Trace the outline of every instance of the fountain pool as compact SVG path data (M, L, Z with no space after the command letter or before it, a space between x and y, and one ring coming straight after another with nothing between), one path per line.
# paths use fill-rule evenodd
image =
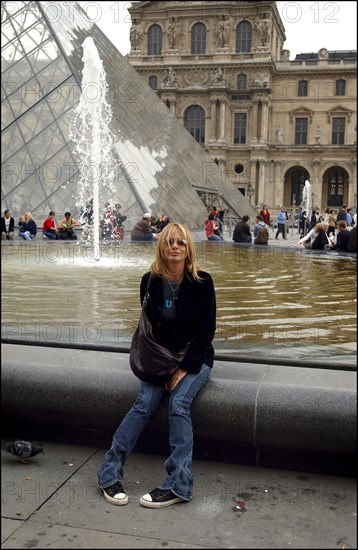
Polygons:
M215 283L217 299L217 330L214 343L216 353L267 358L331 361L354 365L356 360L356 260L351 257L306 253L308 251L277 248L240 247L230 243L197 242L198 265L212 274ZM94 256L93 249L80 243L54 242L4 244L2 248L2 336L28 342L108 345L128 348L140 314L139 293L139 281L154 257L155 243L130 243L122 242L101 246L99 262Z

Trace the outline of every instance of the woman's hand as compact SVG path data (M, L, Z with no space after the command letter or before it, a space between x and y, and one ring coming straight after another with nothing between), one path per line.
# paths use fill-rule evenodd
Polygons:
M169 381L165 383L165 388L167 391L172 392L180 381L187 373L187 372L180 368L178 368L174 373Z

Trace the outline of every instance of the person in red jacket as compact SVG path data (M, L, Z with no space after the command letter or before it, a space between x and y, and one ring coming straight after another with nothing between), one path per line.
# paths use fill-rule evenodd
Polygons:
M270 227L270 213L268 209L268 206L264 204L262 209L260 212L260 214L263 218L264 223L268 226Z
M48 216L45 220L42 227L43 237L43 238L47 238L53 240L55 240L59 238L59 232L55 225L55 213L52 211L50 211Z

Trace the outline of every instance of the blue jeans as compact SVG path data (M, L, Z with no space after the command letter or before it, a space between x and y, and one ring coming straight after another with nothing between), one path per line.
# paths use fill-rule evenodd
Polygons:
M44 235L48 238L52 240L56 240L57 239L57 235L52 231L43 231L43 235Z
M165 466L168 475L160 487L162 489L170 490L179 497L187 501L192 498L193 477L192 468L193 437L190 407L194 398L210 377L211 368L204 363L199 373L195 374L188 373L170 394L169 401L169 441L171 454L165 462ZM134 403L124 418L114 434L111 447L105 455L104 461L97 471L99 488L107 488L123 478L123 467L129 454L132 450L151 415L157 408L166 391L163 386L155 386L141 381L140 390Z
M28 231L23 231L25 232L19 231L18 235L24 238L24 239L29 241L33 239L37 235L33 234L32 234Z

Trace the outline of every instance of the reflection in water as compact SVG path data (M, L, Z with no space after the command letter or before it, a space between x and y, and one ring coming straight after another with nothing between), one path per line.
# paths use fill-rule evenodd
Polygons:
M214 345L217 353L270 356L283 358L338 359L353 363L356 346L356 261L349 257L315 254L278 248L239 247L228 243L205 243L196 244L199 265L213 275L217 296L217 330ZM2 333L4 337L51 342L84 342L128 346L140 315L139 292L140 279L154 257L155 243L139 244L121 242L102 248L100 261L96 262L88 249L72 243L23 243L3 247L2 284Z

